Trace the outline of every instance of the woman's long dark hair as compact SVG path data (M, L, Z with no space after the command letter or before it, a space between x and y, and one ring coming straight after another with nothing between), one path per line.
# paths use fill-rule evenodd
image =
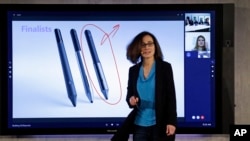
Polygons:
M147 35L151 36L153 39L153 40L155 47L155 52L154 56L156 60L157 59L163 60L163 55L158 41L155 36L151 33L147 31L144 31L136 35L128 45L127 47L127 51L126 55L128 60L134 64L137 64L140 58L142 59L141 55L142 41L143 37Z

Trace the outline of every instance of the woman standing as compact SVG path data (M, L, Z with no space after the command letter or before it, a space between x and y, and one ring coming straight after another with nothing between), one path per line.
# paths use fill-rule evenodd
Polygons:
M126 100L130 108L134 108L130 114L125 121L124 124L118 132L112 139L114 141L115 139L120 140L127 140L128 136L124 136L124 134L129 133L133 133L133 141L174 141L177 121L176 102L175 88L174 84L173 75L171 64L163 60L163 55L159 44L156 38L152 33L144 31L138 34L127 47L127 59L134 64L129 70L127 93Z

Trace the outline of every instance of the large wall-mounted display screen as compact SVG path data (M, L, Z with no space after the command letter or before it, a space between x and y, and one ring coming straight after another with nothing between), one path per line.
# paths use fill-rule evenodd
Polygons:
M126 48L133 36L143 31L149 31L156 36L160 44L165 60L172 64L173 70L177 102L178 128L177 133L195 133L211 131L217 131L220 124L218 119L220 106L218 102L220 93L221 57L221 36L219 32L221 13L219 9L220 5L116 5L111 6L105 5L1 5L1 32L1 66L3 79L1 81L1 116L6 123L1 124L2 132L6 134L50 134L113 133L119 128L128 114L131 110L125 100L126 96L129 67L133 65L126 59Z

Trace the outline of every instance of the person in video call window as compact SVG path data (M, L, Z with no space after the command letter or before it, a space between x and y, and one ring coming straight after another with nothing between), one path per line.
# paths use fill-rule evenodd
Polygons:
M188 16L187 15L185 22L186 27L187 25L192 26L194 24L192 19Z
M204 24L208 26L210 25L210 19L209 18L205 18L205 20Z
M127 92L126 100L130 108L134 108L133 109L126 119L122 126L115 135L110 139L113 141L128 141L128 133L133 133L133 141L175 141L175 135L177 122L176 99L175 89L173 75L172 67L170 63L163 60L163 55L159 44L155 36L151 32L144 31L135 36L132 41L127 48L127 59L133 63L134 65L129 68Z
M196 40L196 42L195 46L193 50L198 51L207 51L206 43L205 38L203 35L199 35Z
M194 25L198 25L199 22L198 21L196 17L193 17L193 21Z
M197 24L203 25L204 24L203 19L204 18L200 18L199 23Z

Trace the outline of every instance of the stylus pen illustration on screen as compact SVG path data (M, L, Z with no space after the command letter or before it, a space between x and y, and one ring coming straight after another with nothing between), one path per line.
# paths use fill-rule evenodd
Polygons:
M82 78L83 83L85 90L86 95L91 103L93 102L93 101L90 88L86 73L84 68L82 59L81 58L81 49L78 38L77 33L75 29L71 29L70 33L71 33L72 40L76 54L77 59L79 66L80 71Z
M108 99L108 87L105 76L103 71L102 66L97 53L94 43L92 35L90 31L91 30L85 30L85 34L86 38L89 48L92 58L93 61L96 74L99 84L101 90L105 98Z
M64 77L65 82L68 95L68 97L72 103L75 108L76 105L76 96L77 98L76 90L74 84L73 79L70 68L68 61L68 60L64 45L60 30L61 29L55 29L55 34L58 47L59 53L60 58L63 71Z

